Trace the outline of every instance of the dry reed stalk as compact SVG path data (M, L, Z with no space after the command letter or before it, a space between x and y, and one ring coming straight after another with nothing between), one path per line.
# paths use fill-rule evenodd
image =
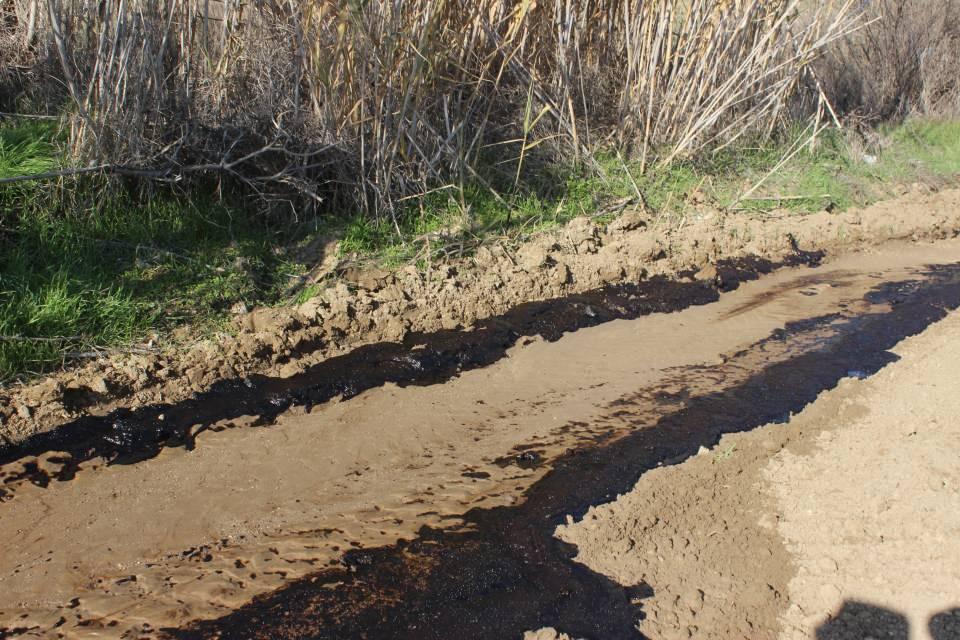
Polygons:
M899 119L912 114L953 117L960 113L960 80L956 71L960 54L960 0L875 0L860 5L858 12L863 28L830 48L817 66L824 90L843 116L875 122Z
M802 76L822 49L851 30L853 0L827 0L805 15L794 0L389 0L374 3L352 0L48 0L48 15L32 25L39 57L56 57L75 108L70 140L79 163L143 167L170 181L203 171L229 177L264 197L296 207L357 208L392 216L402 198L477 181L490 187L490 154L510 149L504 173L519 180L526 164L569 156L590 159L596 140L615 139L644 158L665 162L728 143L750 132L769 133L780 123Z

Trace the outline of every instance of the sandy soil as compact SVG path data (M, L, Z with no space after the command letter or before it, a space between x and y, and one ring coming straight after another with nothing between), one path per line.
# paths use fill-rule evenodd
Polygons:
M903 244L837 259L817 269L786 269L744 286L710 305L586 328L552 343L530 340L490 367L468 371L443 385L374 388L349 400L288 412L269 428L251 428L241 418L222 431L203 431L193 452L174 447L138 464L105 466L96 460L82 465L74 479L41 487L17 479L26 464L57 466L55 459L19 460L0 471L9 498L0 505L0 627L20 628L25 636L149 637L156 628L219 615L340 559L347 548L378 546L414 536L422 525L453 525L468 508L512 504L549 469L549 462L568 449L654 423L676 395L724 391L771 363L784 362L832 337L830 323L788 340L768 339L789 322L830 315L850 319L876 310L866 295L882 282L924 279L928 265L960 263L960 240L931 244ZM774 629L792 577L790 551L772 527L757 529L758 514L775 511L776 494L755 491L775 445L732 439L692 462L707 474L672 488L673 480L639 502L646 516L625 508L623 524L595 530L624 533L583 548L584 560L628 583L645 580L667 599L650 604L647 624L663 635L697 624L759 639L761 629ZM649 545L643 555L677 560L652 571L635 562L637 545ZM706 561L721 563L709 579L671 580L678 566L702 577ZM533 449L545 464L528 469L513 463L519 451ZM632 407L622 418L611 417L609 407L628 396ZM585 532L615 503L590 512ZM794 427L765 430L787 439L796 437ZM641 486L683 467L650 473ZM758 594L750 591L759 575L769 587ZM686 620L688 609L703 613L697 623ZM763 608L770 593L777 593L774 608ZM643 536L626 533L639 526Z
M582 521L558 528L557 536L578 546L579 561L625 585L646 585L639 629L650 638L761 638L837 640L876 638L960 639L960 433L960 312L895 348L900 359L869 379L860 380L855 373L785 424L773 424L748 433L724 437L716 448L678 465L646 473L632 491L609 504L591 509Z
M900 198L863 209L801 216L781 212L763 216L719 212L703 204L693 204L682 223L672 225L643 211L628 211L608 225L598 225L589 219L576 219L559 231L538 235L519 247L496 245L480 248L475 255L432 266L425 274L410 266L398 272L346 270L320 295L296 308L262 309L236 318L237 333L182 345L159 344L155 353L117 354L27 385L0 389L0 445L19 442L33 433L54 428L84 413L103 413L114 408L183 400L223 379L240 379L254 373L287 378L363 344L400 340L409 333L468 327L524 302L549 299L614 283L639 281L652 276L691 273L723 259L752 256L778 261L794 253L796 246L837 255L897 239L929 240L954 237L960 230L960 189L931 192L927 186L915 185Z

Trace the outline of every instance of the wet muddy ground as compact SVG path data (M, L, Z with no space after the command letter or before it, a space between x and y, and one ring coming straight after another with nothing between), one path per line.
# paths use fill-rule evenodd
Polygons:
M897 358L889 349L960 307L960 244L903 245L817 264L802 254L791 267L755 261L721 264L719 280L678 282L656 280L525 306L470 331L410 336L404 343L364 348L288 379L250 378L228 382L184 402L80 419L1 453L0 634L29 637L363 637L378 638L519 637L527 630L551 625L577 638L635 638L650 584L621 584L572 560L577 550L553 536L555 528L629 491L647 471L682 461L728 434L785 421L842 379L868 377Z

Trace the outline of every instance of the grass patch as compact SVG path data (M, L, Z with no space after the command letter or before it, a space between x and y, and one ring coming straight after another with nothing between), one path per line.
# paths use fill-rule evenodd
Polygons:
M189 321L200 334L221 326L231 306L240 301L253 305L278 302L290 276L301 268L274 249L284 241L277 231L244 211L195 192L189 197L168 190L143 195L96 177L60 183L32 182L0 186L0 380L44 371L81 352L127 344L146 338L151 331L162 331ZM51 170L59 165L55 128L30 125L23 127L0 127L0 177Z
M827 208L841 211L853 206L865 206L895 194L897 185L919 181L946 179L956 179L960 174L960 122L913 120L897 126L887 126L870 135L870 141L836 131L826 131L812 151L803 151L776 173L768 178L750 200L739 201L739 207L759 212L768 212L778 208L805 214ZM745 186L755 184L764 178L774 162L764 167L764 163L743 172L741 184L724 183L716 191L716 199L723 207L734 204Z
M432 195L400 215L396 226L358 217L341 228L343 253L354 254L390 267L425 255L421 237L447 230L447 237L502 235L520 237L559 226L580 215L591 215L603 222L607 204L634 196L638 189L653 213L676 221L690 212L692 200L705 199L709 206L768 213L774 210L807 214L821 210L842 211L852 206L864 206L894 194L894 186L907 182L960 175L960 123L949 121L914 121L880 130L871 146L855 141L850 133L830 130L821 134L814 145L802 150L773 174L769 174L802 135L799 129L762 144L747 143L699 158L641 172L636 163L625 163L617 155L601 155L598 159L602 176L576 167L563 167L530 184L525 191L494 197L487 188L467 187L461 200L451 191ZM762 183L747 200L740 197L758 183Z

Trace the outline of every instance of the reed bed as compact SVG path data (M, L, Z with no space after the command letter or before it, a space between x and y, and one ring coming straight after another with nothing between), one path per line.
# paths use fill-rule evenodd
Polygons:
M649 167L723 147L747 135L769 135L795 115L801 88L809 112L826 118L831 112L813 64L827 47L856 28L858 3L854 0L826 0L810 5L800 0L170 0L15 0L4 4L4 79L43 85L43 101L69 113L69 148L76 167L172 182L210 176L294 212L362 210L388 220L407 202L435 190L481 185L492 192L519 183L548 163L590 163L595 152L615 147Z
M960 62L960 0L875 0L865 4L860 12L861 28L835 44L818 63L826 90L840 111L857 115L871 124L900 119L916 114L937 118L955 118L960 115L960 77L956 71Z

